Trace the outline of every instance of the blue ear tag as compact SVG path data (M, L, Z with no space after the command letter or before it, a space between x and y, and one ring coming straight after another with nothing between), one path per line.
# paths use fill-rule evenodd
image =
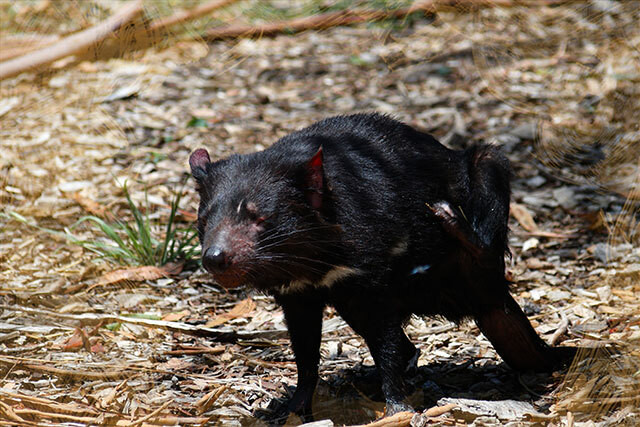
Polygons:
M426 264L428 265L423 265L415 267L411 272L410 275L420 274L424 273L428 270L430 269L431 265Z

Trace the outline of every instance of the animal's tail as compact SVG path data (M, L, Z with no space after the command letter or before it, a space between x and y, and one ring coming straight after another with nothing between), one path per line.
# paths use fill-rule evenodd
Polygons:
M540 338L515 300L509 294L505 293L503 306L494 307L480 313L475 316L476 323L483 334L487 337L503 360L510 366L519 371L535 371L540 372L549 371L570 364L577 352L577 348L567 347L551 347Z

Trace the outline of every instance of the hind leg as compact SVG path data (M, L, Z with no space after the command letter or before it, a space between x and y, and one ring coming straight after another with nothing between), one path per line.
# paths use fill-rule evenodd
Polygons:
M282 306L290 337L291 343L295 356L298 377L296 389L288 405L288 411L296 413L305 421L312 421L312 400L318 377L318 366L320 358L320 352L322 317L325 303L319 299L311 297L306 299L292 298L286 295L280 295L275 299Z
M460 218L458 213L446 202L439 202L431 208L435 216L441 220L444 229L462 245L462 250L458 257L459 267L469 285L469 289L479 289L479 293L475 298L477 305L474 316L476 323L483 334L487 337L503 360L513 368L520 371L550 371L571 361L575 355L576 349L565 347L550 347L539 337L526 316L508 291L508 283L504 277L504 263L495 261L502 256L485 245L468 222Z
M414 374L417 370L417 365L418 359L420 355L420 351L409 339L403 331L402 335L401 350L401 355L403 362L404 369L404 373L409 374Z

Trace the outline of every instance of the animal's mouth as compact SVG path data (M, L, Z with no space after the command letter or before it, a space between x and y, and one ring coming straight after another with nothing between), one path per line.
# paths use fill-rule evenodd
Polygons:
M245 281L246 271L236 268L231 267L223 271L209 271L212 275L216 282L223 287L228 289L237 287L243 284Z

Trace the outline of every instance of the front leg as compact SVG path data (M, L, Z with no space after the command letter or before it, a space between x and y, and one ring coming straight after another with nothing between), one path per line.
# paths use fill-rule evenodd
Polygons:
M404 369L404 373L407 375L416 375L418 368L417 364L421 353L419 349L412 343L403 331L403 337L401 347L401 351Z
M278 295L276 300L282 307L296 361L298 377L296 390L287 407L288 411L298 414L305 421L312 421L312 400L318 377L319 352L321 339L322 316L325 305L323 301L319 298L308 297L299 295Z
M359 298L346 296L335 302L336 309L343 318L366 342L381 378L382 390L386 404L386 416L403 411L412 411L411 406L405 403L406 391L403 375L408 365L416 355L418 351L409 340L403 330L401 320L391 313L387 313L384 303L365 300L360 294Z

